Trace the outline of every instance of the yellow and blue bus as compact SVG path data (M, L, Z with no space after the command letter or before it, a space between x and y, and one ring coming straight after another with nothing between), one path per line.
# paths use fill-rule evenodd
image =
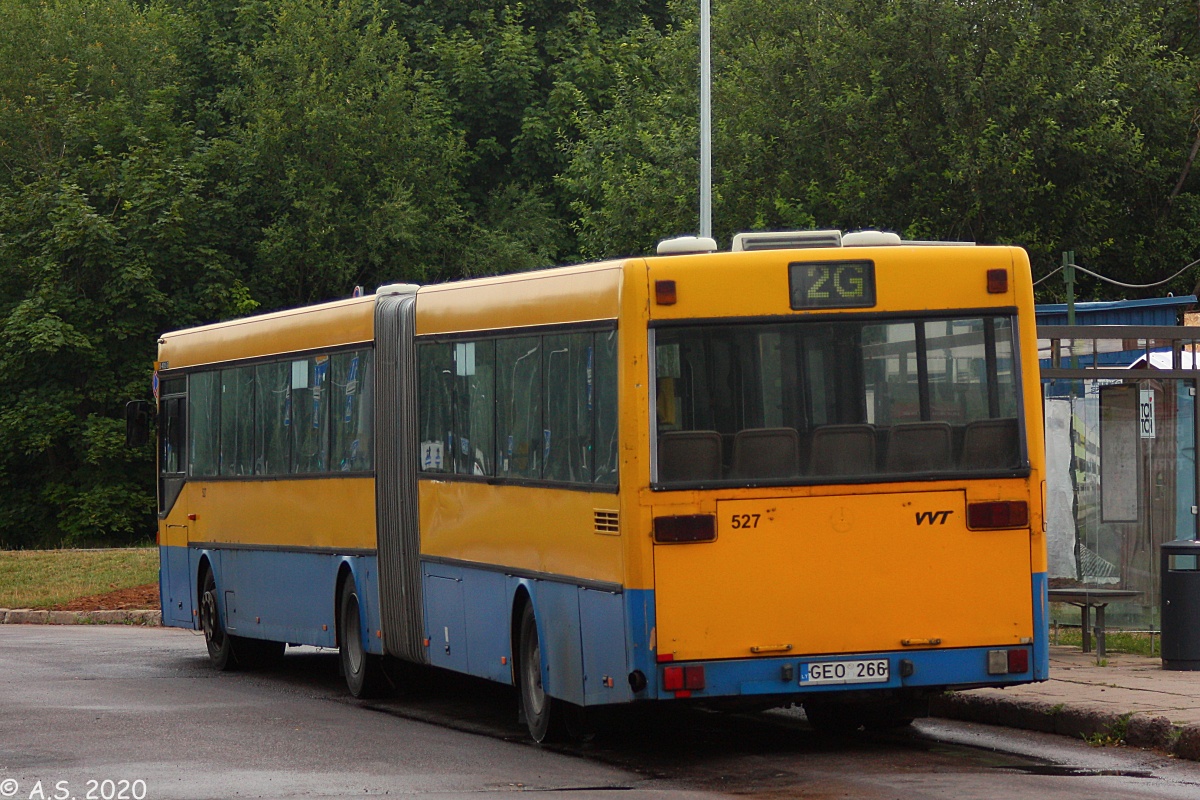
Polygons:
M710 240L667 241L657 255L426 286L389 285L370 295L163 334L156 363L161 584L164 624L202 630L217 668L246 666L280 657L287 643L338 648L351 693L363 696L384 686L387 658L430 665L514 685L533 738L552 736L581 709L655 700L803 706L811 723L824 727L892 726L920 716L930 696L945 689L1026 683L1047 678L1043 449L1030 266L1021 248L899 241L895 234L820 232L738 235L730 252L716 252Z

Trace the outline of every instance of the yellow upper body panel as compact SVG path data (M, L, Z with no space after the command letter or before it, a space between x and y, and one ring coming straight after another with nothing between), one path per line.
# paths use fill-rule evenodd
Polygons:
M293 479L229 481L207 481L199 477L190 481L163 527L169 537L173 526L187 526L187 541L303 549L376 549L375 478L368 476L352 477L331 476L323 479Z
M165 334L159 340L159 369L175 369L371 341L374 335L374 314L375 296L367 296L239 319Z
M544 270L423 287L417 295L416 335L499 330L615 319L618 315L624 273L627 266L638 267L643 262L636 260L630 262L615 261Z
M933 309L966 309L1017 305L1017 288L1028 279L1029 267L1024 251L1010 247L977 247L891 246L715 253L649 259L649 293L653 297L655 281L675 280L678 301L670 306L651 303L652 320L694 319L861 312L918 311ZM841 261L873 261L875 268L876 301L871 307L792 310L788 264L800 262L837 262ZM1007 292L991 294L987 291L986 270L1003 268L1011 271Z

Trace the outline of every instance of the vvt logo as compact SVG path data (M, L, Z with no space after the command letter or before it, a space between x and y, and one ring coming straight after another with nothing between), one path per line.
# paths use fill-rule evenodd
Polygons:
M943 510L939 511L920 511L915 514L917 525L927 524L931 526L935 524L943 525L947 523L948 518L953 512L953 510Z

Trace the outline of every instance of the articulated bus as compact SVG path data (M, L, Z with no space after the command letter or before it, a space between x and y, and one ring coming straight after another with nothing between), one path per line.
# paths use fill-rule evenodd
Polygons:
M213 665L223 670L277 659L289 643L338 649L350 692L359 697L380 690L395 660L444 668L515 686L521 715L536 741L558 734L583 709L656 700L769 707L800 704L817 728L906 725L942 690L1043 681L1048 674L1042 432L1030 266L1021 248L909 242L886 232L739 234L730 252L669 239L656 255L427 286L389 285L370 295L163 334L155 364L162 600L164 624L203 631Z

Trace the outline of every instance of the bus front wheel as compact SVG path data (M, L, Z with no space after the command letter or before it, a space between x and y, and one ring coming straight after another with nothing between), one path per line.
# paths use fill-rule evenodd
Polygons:
M200 620L211 663L217 670L224 671L235 669L238 665L234 652L232 640L225 630L220 614L217 600L218 596L214 576L211 570L205 570L200 606Z
M377 696L381 693L384 681L381 657L367 652L363 643L360 603L352 578L348 578L343 584L339 604L340 633L339 650L342 671L351 694L357 698L368 698Z
M542 682L540 641L534 611L531 603L527 603L522 612L519 630L519 658L517 666L517 679L523 715L531 736L538 743L561 740L566 737L565 724L562 704L547 695Z

